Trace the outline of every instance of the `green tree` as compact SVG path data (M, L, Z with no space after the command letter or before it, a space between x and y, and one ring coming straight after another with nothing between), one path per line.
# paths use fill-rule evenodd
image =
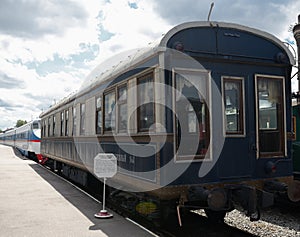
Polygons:
M27 121L25 120L18 120L16 124L16 127L19 127L27 123Z

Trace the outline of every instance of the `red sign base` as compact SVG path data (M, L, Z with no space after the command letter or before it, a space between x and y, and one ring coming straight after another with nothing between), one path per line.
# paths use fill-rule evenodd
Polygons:
M103 218L101 219L108 218L112 218L113 216L113 214L108 213L107 210L101 210L100 212L95 214L94 217L99 218Z

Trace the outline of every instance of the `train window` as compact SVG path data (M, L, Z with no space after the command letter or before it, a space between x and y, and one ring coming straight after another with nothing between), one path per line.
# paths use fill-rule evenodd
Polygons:
M104 130L107 131L115 131L115 95L115 91L112 91L104 96Z
M225 129L227 135L244 135L244 116L243 105L244 101L243 88L243 78L223 77L223 91L224 107Z
M51 135L50 133L51 129L50 127L51 121L51 117L49 117L48 120L48 137L52 136Z
M34 121L32 124L32 129L39 129L40 127L40 123L38 121Z
M73 119L72 130L72 135L75 136L77 135L76 131L77 127L77 120L76 122L77 118L76 107L73 107L72 115Z
M285 152L284 123L284 116L285 112L284 103L284 86L282 77L276 77L260 76L256 75L256 91L257 113L257 122L258 136L257 140L258 144L258 157L271 157L275 155L283 156Z
M61 125L60 123L61 127L60 132L61 134L59 135L63 136L64 134L64 112L61 112Z
M102 132L102 99L103 98L100 97L96 98L96 132L97 134L101 134Z
M65 136L68 136L69 134L69 128L68 130L69 122L68 124L69 118L69 110L66 110L65 113Z
M207 102L207 85L208 73L199 71L192 72L182 71L180 74L177 70L173 75L175 79L174 84L176 88L175 99L175 108L176 116L175 121L176 131L175 141L176 139L177 160L203 159L207 152L210 138L209 117ZM180 146L182 142L189 145Z
M46 120L43 120L42 134L44 138L45 136L46 138Z
M85 133L85 104L81 104L80 109L80 135L84 135Z
M118 88L118 99L117 103L118 107L118 132L127 132L127 86L122 86Z
M53 115L53 124L52 131L52 135L55 136L55 121L56 123L55 115Z
M153 79L153 75L152 73L138 79L138 130L142 132L149 131L154 122L154 100Z

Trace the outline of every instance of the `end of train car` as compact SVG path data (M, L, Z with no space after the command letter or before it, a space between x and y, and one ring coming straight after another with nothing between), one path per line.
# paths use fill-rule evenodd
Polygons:
M297 92L292 94L293 102L293 116L292 120L293 134L292 139L293 137L292 156L293 158L294 180L290 185L289 192L288 194L290 199L294 201L300 201L300 143L299 145L300 137L300 102L300 95L299 91ZM295 37L298 49L298 70L297 74L298 78L298 91L300 87L299 78L300 80L300 69L299 64L300 54L299 56L300 50L300 15L298 15L298 23L294 26L293 30L294 36Z
M296 179L300 180L300 105L298 100L299 100L298 96L296 96L296 98L297 102L293 105L293 127L294 133L293 140L294 138L293 145L293 159L294 175Z
M296 92L298 93L293 93L294 102L293 107L293 126L294 134L293 141L294 139L293 146L293 155L294 173L296 177L296 178L300 180L300 92ZM298 48L298 73L297 71L298 79L298 88L300 91L300 68L299 63L300 57L299 52L300 54L300 15L298 15L298 24L295 25L293 29L294 37L295 37Z
M212 219L222 219L227 212L235 208L242 208L253 221L259 219L259 208L272 205L275 192L285 192L293 177L291 150L292 143L291 110L291 71L295 61L290 51L280 40L268 33L241 25L221 22L189 22L176 26L163 36L157 45L149 49L141 50L133 57L128 58L104 73L95 76L94 81L76 94L58 103L40 115L42 127L41 153L59 166L63 173L75 179L83 184L87 184L88 179L85 173L93 173L94 158L100 153L113 153L118 159L118 171L109 184L115 188L141 194L140 200L146 197L161 203L164 207L195 208L203 208Z

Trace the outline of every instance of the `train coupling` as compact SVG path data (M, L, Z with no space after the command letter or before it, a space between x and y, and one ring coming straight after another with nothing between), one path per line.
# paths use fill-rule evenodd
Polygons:
M293 202L297 202L300 201L300 181L295 179L294 179L292 180L291 180L287 183L281 182L274 180L269 181L265 182L264 186L264 190L271 193L276 194L284 194L284 196L287 192L289 200Z
M227 209L228 205L228 195L225 189L221 188L217 188L209 190L205 188L201 187L192 187L189 189L188 198L188 203L193 206L193 205L197 206L197 205L210 208L212 210L217 211Z
M264 183L264 187L263 189L268 192L273 193L286 193L286 192L288 189L288 185L286 183L280 182L276 180L269 180L271 181L267 181Z

